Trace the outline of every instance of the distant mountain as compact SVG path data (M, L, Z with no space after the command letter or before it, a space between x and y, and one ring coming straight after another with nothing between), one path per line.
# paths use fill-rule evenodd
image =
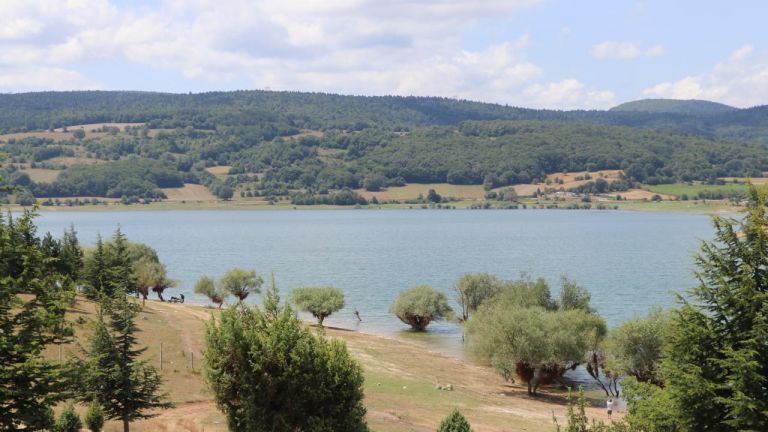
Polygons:
M696 114L724 113L737 110L737 108L720 103L703 100L653 99L643 99L624 103L610 109L610 111L642 112L657 113Z

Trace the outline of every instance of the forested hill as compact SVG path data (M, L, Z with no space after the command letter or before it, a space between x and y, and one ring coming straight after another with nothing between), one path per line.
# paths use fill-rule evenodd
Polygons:
M16 187L16 198L89 196L156 199L165 196L161 188L177 188L187 184L202 184L219 197L241 195L288 199L302 203L326 202L352 204L362 201L345 189L388 187L412 183L484 184L487 188L544 181L549 173L621 169L625 176L613 187L626 188L638 183L653 184L698 180L713 183L722 177L759 176L768 169L768 107L700 114L611 111L567 111L537 110L441 98L344 96L314 93L250 91L191 94L88 91L0 95L0 178ZM0 200L9 200L7 192Z
M686 100L664 99L643 99L624 103L610 109L610 111L619 111L640 112L663 113L692 114L712 114L723 113L737 110L737 108L720 103L703 100Z
M692 108L691 102L700 107L702 101L664 101L665 109L658 109L659 102L639 101L623 105L631 108L606 111L564 111L531 109L436 97L350 96L319 93L256 91L216 92L196 94L181 94L114 91L76 91L11 94L0 94L0 132L5 133L56 128L69 125L115 122L134 122L149 123L152 128L192 127L200 129L269 123L277 128L322 129L361 129L369 127L398 130L416 126L455 125L467 120L520 120L565 121L648 128L723 138L768 141L768 106L737 110L723 110ZM654 109L635 109L650 103L658 108Z

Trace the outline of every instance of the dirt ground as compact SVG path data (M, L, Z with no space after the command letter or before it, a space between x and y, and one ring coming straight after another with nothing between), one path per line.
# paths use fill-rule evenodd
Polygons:
M553 431L553 414L563 424L566 401L564 392L544 389L537 398L528 397L524 385L506 383L488 368L434 352L417 343L338 329L327 329L327 336L344 339L351 353L362 363L365 373L365 404L368 410L368 421L372 430L385 432L406 431L431 432L452 409L459 408L477 432L526 431ZM162 342L164 388L176 407L160 412L157 417L132 424L131 429L137 431L166 431L211 432L227 430L224 417L218 410L205 384L201 369L204 323L217 311L205 307L148 301L137 322L142 330L138 341L149 348L145 355L150 362L158 368ZM93 317L93 304L79 299L77 306L70 311L72 319ZM604 409L589 408L588 416L605 421ZM80 337L87 334L89 325L82 322L75 327ZM108 432L123 430L120 424L110 421L104 429ZM436 390L436 383L453 385L454 391ZM64 349L64 356L75 355L79 351L73 346Z

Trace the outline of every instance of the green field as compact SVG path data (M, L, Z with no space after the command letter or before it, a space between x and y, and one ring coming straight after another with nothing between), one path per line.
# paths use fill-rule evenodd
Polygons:
M684 194L688 195L691 199L695 198L699 193L704 191L711 192L736 193L747 191L746 185L742 184L711 185L696 183L692 184L682 183L675 183L673 184L668 184L648 186L648 190L656 193L679 197Z

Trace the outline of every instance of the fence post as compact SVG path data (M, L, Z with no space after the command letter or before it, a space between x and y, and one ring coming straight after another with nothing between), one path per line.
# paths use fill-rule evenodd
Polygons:
M162 372L163 368L163 344L161 341L160 346L160 369Z

